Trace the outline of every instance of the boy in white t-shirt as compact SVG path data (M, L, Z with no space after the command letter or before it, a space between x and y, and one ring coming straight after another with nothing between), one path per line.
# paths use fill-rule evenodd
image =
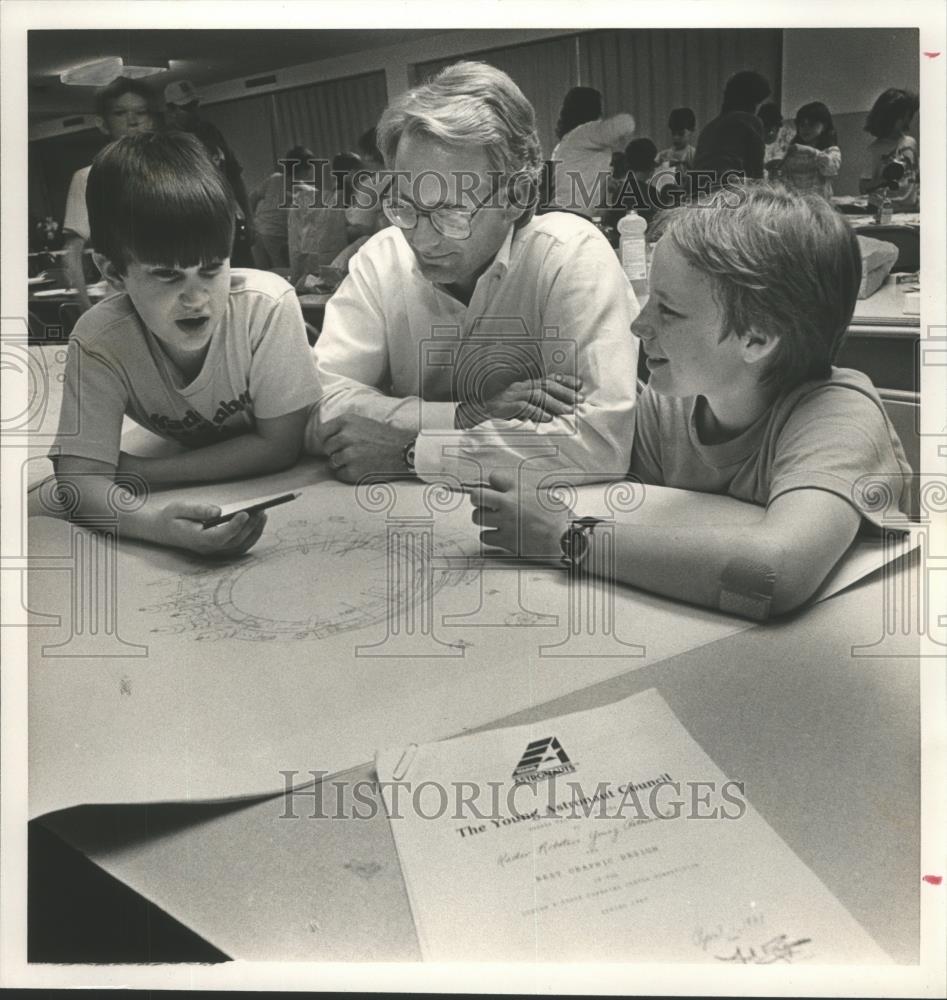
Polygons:
M278 276L252 270L231 270L228 257L234 226L233 197L198 139L184 132L131 135L109 145L96 157L88 180L87 199L95 262L118 295L109 297L80 318L70 339L59 431L51 452L58 481L74 499L75 516L118 515L121 534L205 554L231 554L247 550L261 534L266 516L241 514L219 527L202 527L220 512L215 505L183 501L167 504L152 496L140 506L116 498L116 482L145 492L156 487L263 475L291 466L299 457L308 410L319 397L317 376L298 301L291 287ZM186 450L168 457L145 458L121 452L121 427L125 414L161 436L183 444Z
M703 524L699 499L678 525L618 524L602 544L613 546L617 580L680 600L760 620L798 608L809 600L861 530L875 533L891 525L907 527L913 484L912 471L879 396L867 375L832 365L851 319L861 277L861 257L853 231L824 199L762 184L721 192L713 202L678 209L653 254L648 302L632 325L646 353L650 380L636 402L631 474L643 483L732 497L763 508L756 524ZM607 561L588 557L598 544L595 518L581 518L506 475L493 475L490 487L471 490L475 522L483 526L482 541L527 555L562 558L569 566L601 570Z
M669 112L668 128L671 138L671 145L657 153L656 160L659 165L667 164L679 171L678 181L681 181L686 173L692 166L695 153L695 148L691 141L696 127L696 117L692 109L685 107L678 107Z

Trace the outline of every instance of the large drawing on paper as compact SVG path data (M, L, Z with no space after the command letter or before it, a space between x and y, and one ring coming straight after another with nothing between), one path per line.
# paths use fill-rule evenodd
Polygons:
M369 760L376 749L447 737L745 629L749 622L539 565L484 554L466 497L413 484L363 493L318 478L320 469L302 464L279 480L186 491L195 498L227 503L279 489L303 488L299 500L271 511L264 535L250 552L233 560L212 562L46 517L30 518L28 601L30 788L31 816L79 803L210 799L280 791L284 771L333 773ZM682 497L658 490L636 515L680 521ZM720 497L720 519L755 514ZM582 505L600 511L604 500L589 496Z
M277 528L275 541L264 547L257 558L222 568L211 565L180 575L171 575L150 585L161 599L140 609L155 616L152 632L186 634L197 640L235 640L256 641L317 640L384 622L398 606L422 609L442 587L463 582L467 571L461 567L466 556L456 536L440 532L416 538L413 559L402 560L399 574L390 574L389 551L395 541L382 533L370 532L345 515L331 515L318 525L300 518Z

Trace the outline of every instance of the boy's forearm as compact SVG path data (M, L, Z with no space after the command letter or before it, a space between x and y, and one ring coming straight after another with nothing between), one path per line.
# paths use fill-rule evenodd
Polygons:
M641 525L618 525L615 529L615 575L619 581L676 599L758 620L790 610L803 600L804 583L778 543L765 537L758 526L688 527L672 528ZM601 575L608 569L599 565L592 551L589 566Z
M103 528L113 524L121 537L130 537L153 542L161 542L158 522L155 516L155 507L147 499L141 504L129 491L106 476L62 473L56 475L59 487L68 492L62 499L72 521L93 528Z
M290 467L298 458L301 451L301 440L292 445L287 443L277 443L254 432L250 432L221 442L169 456L148 458L123 454L119 470L140 475L150 486L217 481L271 473Z

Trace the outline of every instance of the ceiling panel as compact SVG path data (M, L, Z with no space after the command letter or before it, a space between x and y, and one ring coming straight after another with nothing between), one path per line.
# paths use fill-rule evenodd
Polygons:
M179 30L59 30L29 31L28 44L29 113L30 123L90 112L93 88L62 85L58 75L70 67L110 56L121 56L127 65L148 64L153 60L172 61L171 69L151 78L159 90L172 80L189 79L199 88L283 68L395 44L401 44L439 33L443 30L365 29L288 30L283 29Z

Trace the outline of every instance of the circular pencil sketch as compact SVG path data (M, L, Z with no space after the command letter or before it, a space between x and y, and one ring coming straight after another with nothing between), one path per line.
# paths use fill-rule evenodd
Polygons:
M319 639L377 624L407 605L420 605L444 587L473 578L467 555L455 538L435 538L434 526L407 525L400 531L369 531L337 515L318 527L307 521L293 521L278 530L276 543L233 565L209 566L154 585L173 590L169 598L140 610L163 614L171 618L167 626L154 628L152 632L186 634L197 640L238 639L252 641Z

